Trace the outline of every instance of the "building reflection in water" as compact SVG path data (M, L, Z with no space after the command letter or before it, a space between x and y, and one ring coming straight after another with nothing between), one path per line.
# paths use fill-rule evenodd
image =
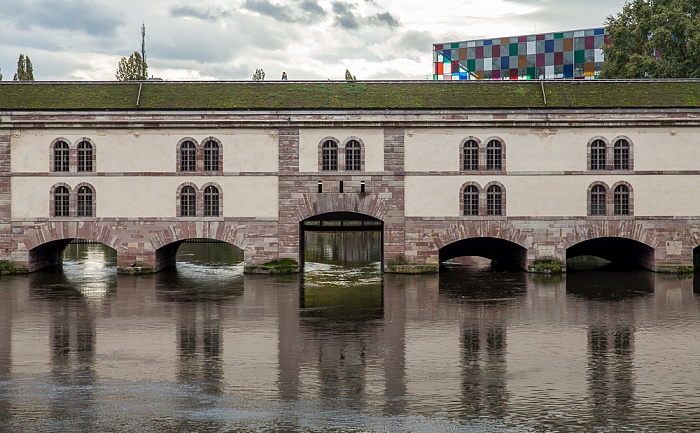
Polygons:
M84 287L93 287L90 282L95 276L88 273L82 274L69 268L69 272L40 272L29 275L30 295L38 304L43 304L50 321L48 340L50 349L51 381L51 390L48 395L49 412L50 416L45 419L47 429L61 429L62 423L68 423L72 426L78 425L86 431L91 429L95 422L95 389L97 378L95 371L95 354L97 339L95 322L100 310L108 301L115 288L113 279L106 278L100 287L99 296Z
M655 288L655 275L650 272L636 272L610 271L608 272L573 272L567 275L567 292L574 296L586 299L588 326L587 340L588 344L587 372L590 412L594 425L605 426L612 423L623 424L635 417L635 408L634 325L637 321L634 316L636 309L630 302L644 302L645 298L652 299Z
M458 303L460 310L461 386L461 406L460 411L465 418L474 418L486 415L500 418L506 415L509 396L507 381L508 375L506 357L508 318L508 310L522 301L527 291L526 275L521 272L453 272L440 274L440 294Z

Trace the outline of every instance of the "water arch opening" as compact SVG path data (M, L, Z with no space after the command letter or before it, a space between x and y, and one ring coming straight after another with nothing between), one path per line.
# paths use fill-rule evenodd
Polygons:
M513 268L526 269L527 252L526 248L513 242L497 238L482 237L459 240L442 247L439 251L439 258L442 269L448 269L457 263L454 259L466 257L475 257L486 259L488 264L493 268L502 269L509 269ZM480 264L485 263L481 260Z
M305 262L334 264L349 267L365 266L371 263L382 263L383 253L383 221L364 214L349 212L333 212L316 215L300 222L300 263L303 269Z
M49 298L65 296L82 300L91 304L100 304L110 297L116 290L117 258L117 251L109 246L96 241L79 238L68 238L45 243L29 251L30 268L33 272L30 276L31 287L36 295Z
M174 269L178 263L207 267L239 265L243 263L244 253L242 249L232 244L219 240L208 238L190 238L176 241L166 245L156 250L156 257L157 269Z
M382 260L383 256L383 221L363 214L348 212L334 212L317 215L300 222L300 261L302 272L300 296L301 317L312 319L311 322L355 324L373 318L381 318L383 314Z
M633 239L614 237L602 237L583 241L571 246L566 251L567 269L572 270L598 269L603 268L626 269L640 269L655 270L655 253L654 248Z

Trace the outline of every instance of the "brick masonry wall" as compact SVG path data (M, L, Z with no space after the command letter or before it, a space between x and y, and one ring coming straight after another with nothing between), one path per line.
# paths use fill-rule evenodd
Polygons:
M700 221L695 219L657 218L561 218L557 219L509 218L498 220L484 220L460 218L406 218L406 256L412 264L439 264L439 249L449 244L465 239L484 237L502 239L519 245L527 250L526 266L538 261L553 259L565 261L567 249L584 241L608 237L630 239L654 249L653 257L648 257L642 252L633 260L641 266L654 271L674 271L677 267L693 266L693 249L698 246L700 237Z
M31 257L29 251L39 246L58 240L77 238L97 241L115 249L118 256L117 265L121 272L134 268L145 268L149 270L157 270L171 262L172 251L167 247L174 242L194 238L208 238L223 241L234 245L243 250L245 265L259 264L275 259L277 255L277 222L255 218L245 219L219 219L214 221L153 218L139 219L95 219L88 220L40 220L29 222L15 222L12 227L14 252L11 257L17 266L26 268L31 271L35 270L49 258L43 257ZM49 256L53 253L49 247L41 254Z
M0 132L0 260L9 260L11 257L12 236L11 231L11 170L11 142L10 135Z
M320 171L316 174L298 172L299 163L298 158L299 137L297 129L282 129L279 136L280 146L279 207L279 257L300 260L300 222L316 215L333 212L353 212L371 216L384 221L384 263L404 252L404 234L403 129L385 129L384 145L385 153L385 173ZM365 181L365 193L361 192L361 181ZM319 181L322 182L322 192L318 193ZM343 193L340 192L340 181L343 181Z

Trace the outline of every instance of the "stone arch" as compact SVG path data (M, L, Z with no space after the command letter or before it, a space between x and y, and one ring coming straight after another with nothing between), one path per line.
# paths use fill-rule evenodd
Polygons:
M363 195L353 194L309 194L304 201L302 205L295 207L295 217L296 223L317 215L325 213L342 212L349 212L363 214L383 221L392 209L392 204L384 200L378 198L377 194L367 194Z
M609 261L627 266L632 265L654 271L656 270L655 252L655 248L634 238L621 236L600 236L582 240L566 247L566 258L569 259L587 255L599 257Z
M443 262L457 257L468 256L480 256L491 260L503 265L514 265L521 269L526 269L527 263L527 248L512 241L496 237L471 237L455 241L443 246L439 250L439 261Z

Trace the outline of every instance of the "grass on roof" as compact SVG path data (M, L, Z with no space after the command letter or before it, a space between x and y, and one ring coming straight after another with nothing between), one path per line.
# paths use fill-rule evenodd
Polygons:
M67 82L0 83L0 110L272 110L322 109L337 110L368 109L442 110L461 109L503 109L546 108L542 92L543 86L547 108L700 108L700 81L563 81L500 81L460 82L428 81L384 82L380 81L334 82L275 81L255 82Z

